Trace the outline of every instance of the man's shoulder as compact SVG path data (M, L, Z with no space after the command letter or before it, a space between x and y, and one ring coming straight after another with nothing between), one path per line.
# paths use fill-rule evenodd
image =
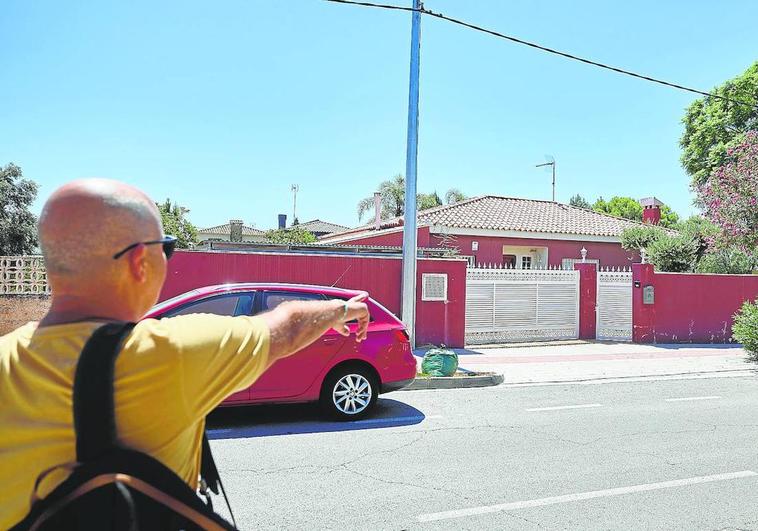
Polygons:
M32 336L37 328L38 324L37 322L29 322L13 330L4 335L0 336L0 353L7 349L12 345L18 344L21 341L28 341Z

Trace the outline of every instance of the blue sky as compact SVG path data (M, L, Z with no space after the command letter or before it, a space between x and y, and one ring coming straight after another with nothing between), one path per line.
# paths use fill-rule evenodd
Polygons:
M202 228L237 217L264 229L275 225L277 213L292 213L291 183L299 183L298 216L301 221L318 218L348 225L357 224L356 203L384 179L405 170L410 14L338 5L315 0L73 2L5 0L0 21L0 164L14 162L41 186L35 212L56 186L80 176L103 176L129 181L159 200L169 197L192 209L189 218ZM469 195L491 194L550 199L550 175L532 166L551 153L557 159L557 200L566 201L577 192L592 200L599 195L657 196L681 214L693 213L687 179L678 162L682 112L695 96L568 61L430 18L422 19L419 189L426 192L457 187ZM685 0L627 2L539 0L426 0L428 8L545 45L706 90L743 71L758 58L758 2Z

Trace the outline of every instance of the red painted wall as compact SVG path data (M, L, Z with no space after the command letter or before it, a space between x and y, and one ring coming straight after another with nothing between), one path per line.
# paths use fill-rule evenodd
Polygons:
M597 290L597 269L595 264L589 263L576 263L573 268L580 272L579 291L579 339L596 339L596 312Z
M169 263L167 278L160 296L162 300L201 286L234 282L280 282L318 284L365 290L375 299L398 316L401 306L401 260L396 257L373 257L342 255L314 255L214 252L187 252L177 251ZM418 264L418 283L416 336L418 346L426 343L443 344L463 348L465 328L465 296L466 262L459 260L419 259ZM434 272L448 274L448 302L421 302L421 274Z
M345 242L339 242L345 244L347 243L357 245L392 246L401 247L403 238L402 226L397 231L376 236L371 236L359 238ZM417 247L430 247L430 232L429 227L418 227Z
M758 275L722 275L667 273L656 273L651 264L633 264L633 278L641 287L633 287L633 341L643 343L723 343L731 341L732 316L745 301L758 299ZM655 297L654 305L642 304L642 288L647 285L654 285Z
M639 261L639 257L637 253L626 251L617 243L533 239L496 237L490 236L467 236L457 235L453 244L459 248L461 255L475 255L478 264L502 264L502 245L512 245L548 248L548 266L560 266L564 258L580 259L582 246L588 250L587 258L599 260L602 266L630 267L634 260ZM402 229L397 232L375 236L359 238L349 241L350 244L361 245L402 246ZM440 235L430 233L430 227L420 227L418 235L418 247L442 248ZM478 251L472 251L471 245L474 240L479 243Z

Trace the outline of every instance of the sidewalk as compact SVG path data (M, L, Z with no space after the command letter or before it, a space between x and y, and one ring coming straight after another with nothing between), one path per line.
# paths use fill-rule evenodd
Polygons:
M504 374L504 384L525 384L659 376L725 374L758 374L758 364L747 361L744 349L733 345L705 345L681 344L647 345L627 343L588 342L579 344L545 344L526 346L510 346L503 348L478 348L458 349L460 369L479 372L494 372Z

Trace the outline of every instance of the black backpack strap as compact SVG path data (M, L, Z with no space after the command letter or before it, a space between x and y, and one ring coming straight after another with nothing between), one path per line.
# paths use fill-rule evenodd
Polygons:
M76 446L77 462L83 462L94 460L116 446L116 432L114 406L114 372L115 362L124 339L132 330L134 323L108 323L97 329L85 344L78 362L75 374L73 395L74 423L76 435Z

